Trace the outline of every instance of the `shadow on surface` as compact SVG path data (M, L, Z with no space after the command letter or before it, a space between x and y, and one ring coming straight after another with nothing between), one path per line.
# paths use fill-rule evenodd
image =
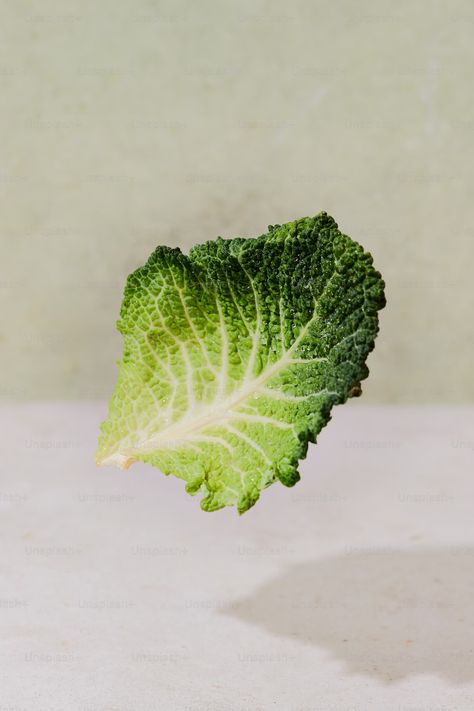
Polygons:
M223 612L246 622L258 625L274 635L291 638L326 649L332 656L345 662L348 672L369 675L385 681L396 681L415 674L437 674L459 684L474 680L474 548L451 548L442 549L354 549L336 556L292 566L247 597L228 606Z

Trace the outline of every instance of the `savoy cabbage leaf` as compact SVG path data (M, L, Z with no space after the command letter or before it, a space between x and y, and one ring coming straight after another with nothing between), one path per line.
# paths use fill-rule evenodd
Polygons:
M314 217L269 227L268 233L255 239L218 239L194 246L186 257L179 249L158 246L146 264L128 277L117 328L123 335L124 349L116 387L110 402L108 419L102 424L96 462L126 468L139 459L185 480L188 493L202 492L201 507L208 512L234 504L241 514L256 502L262 490L277 480L290 487L298 481L297 461L306 456L308 446L330 418L331 407L360 392L360 381L369 375L365 362L378 331L377 311L385 305L383 281L361 246L339 231L336 222L324 212Z

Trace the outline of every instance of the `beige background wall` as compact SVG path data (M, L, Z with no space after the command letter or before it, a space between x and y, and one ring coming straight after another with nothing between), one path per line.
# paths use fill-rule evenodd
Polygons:
M126 274L144 261L158 242L187 247L213 236L256 235L271 224L326 210L335 216L342 229L363 243L386 278L388 300L366 390L366 402L465 402L474 400L474 219L473 215L474 61L474 4L469 0L269 2L147 2L143 0L102 0L98 2L0 2L0 95L1 99L0 198L1 275L0 394L5 398L108 397L114 380L121 342L114 326Z

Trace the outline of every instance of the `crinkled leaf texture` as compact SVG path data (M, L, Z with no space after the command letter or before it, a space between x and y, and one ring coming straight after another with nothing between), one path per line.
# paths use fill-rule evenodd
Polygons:
M300 479L296 466L329 418L331 407L360 392L360 381L368 376L365 360L373 347L378 328L377 311L385 305L383 281L361 246L339 231L336 222L325 213L270 227L268 233L255 239L218 239L193 247L187 257L178 249L158 246L145 265L128 276L118 326L124 340L124 351L107 419L102 425L96 462L126 468L138 459L185 480L188 493L202 492L201 507L207 512L234 505L242 514L256 502L262 490L277 480L290 487Z

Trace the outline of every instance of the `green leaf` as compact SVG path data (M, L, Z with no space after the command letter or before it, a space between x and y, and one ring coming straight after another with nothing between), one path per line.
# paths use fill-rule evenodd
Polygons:
M128 276L118 327L124 338L124 351L107 421L103 422L96 462L126 468L138 459L185 480L188 493L202 492L201 508L210 511L234 504L242 514L256 502L262 490L277 480L290 487L300 479L296 466L329 418L331 407L360 392L360 381L369 375L365 362L378 330L377 311L384 306L384 284L370 257L360 246L338 230L335 221L324 212L314 217L269 227L268 234L252 239L215 240L193 247L187 257L178 249L158 247L144 266Z

